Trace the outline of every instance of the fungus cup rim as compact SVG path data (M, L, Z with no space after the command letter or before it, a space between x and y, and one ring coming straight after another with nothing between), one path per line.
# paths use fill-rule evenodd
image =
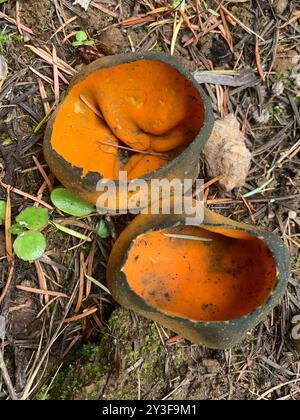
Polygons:
M94 72L120 65L143 60L150 60L162 62L172 67L190 81L199 94L203 104L204 116L203 123L198 133L179 155L163 166L136 179L142 179L149 182L158 172L162 175L166 175L181 162L194 146L199 143L201 152L209 138L213 128L214 119L212 106L208 96L190 72L185 69L176 58L164 53L154 52L140 52L136 53L127 53L110 56L102 57L84 67L83 70L73 77L68 88L66 96L51 116L47 124L44 139L44 153L48 155L47 149L49 148L61 165L71 168L79 178L85 178L88 184L95 185L103 178L100 172L89 171L86 175L83 175L83 169L69 162L65 159L56 151L52 145L53 126L62 105L67 98L69 93L76 84L86 79ZM121 180L113 180L118 186ZM127 183L129 185L130 179Z
M238 323L246 320L251 323L257 319L256 325L259 321L263 311L269 312L273 307L277 305L283 294L289 279L290 264L287 249L284 243L275 235L270 232L261 230L258 228L246 224L238 222L234 222L240 232L248 233L252 236L262 240L268 248L273 257L276 269L276 278L273 287L264 303L245 315L228 320L218 321L201 321L192 319L165 311L151 305L131 288L128 282L125 274L122 270L125 265L134 242L141 236L149 232L160 231L164 229L181 225L187 225L184 219L173 223L166 222L159 226L147 229L130 238L130 244L125 252L121 262L116 264L117 266L111 279L108 278L109 288L114 288L118 281L119 284L118 275L122 283L122 288L125 287L133 300L143 311L162 315L175 321L195 327L219 327L223 325L234 326ZM229 223L225 224L217 223L209 223L204 220L203 223L197 226L205 228L206 227L222 227L222 229L233 229L233 225ZM118 241L126 232L126 227L119 236ZM209 210L205 209L206 214L215 214ZM138 215L131 223L135 221L143 215ZM112 249L108 264L113 256L113 251ZM281 260L283 260L281 267Z

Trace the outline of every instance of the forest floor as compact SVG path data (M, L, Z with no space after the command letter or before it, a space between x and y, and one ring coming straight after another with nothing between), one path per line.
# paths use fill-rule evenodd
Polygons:
M243 0L217 1L93 0L87 11L67 0L0 1L0 53L8 62L8 74L0 90L0 199L10 201L5 222L9 224L22 209L34 204L48 207L52 215L60 218L60 223L90 238L89 242L62 232L50 225L46 229L47 249L43 257L31 264L8 256L12 238L0 225L0 334L4 358L0 365L0 399L295 399L300 399L300 367L299 344L291 340L292 318L300 312L299 226L300 170L299 162L300 96L300 2L284 0ZM84 279L84 272L105 284L105 266L114 240L130 220L130 216L106 219L113 237L102 239L95 233L98 214L81 218L62 216L51 204L49 190L59 184L50 173L43 156L42 146L45 124L41 124L65 93L72 76L83 67L90 56L89 51L79 52L72 44L77 31L85 31L101 55L152 50L175 55L190 72L221 70L214 74L214 83L202 85L211 99L216 120L232 112L239 121L252 155L251 166L245 185L226 194L215 184L206 190L207 204L210 209L236 220L259 225L280 235L289 249L291 262L291 277L284 299L260 325L250 332L238 346L229 350L213 350L184 340L159 325L118 306L107 292ZM239 86L230 87L215 75L244 69L251 70L254 76ZM86 292L84 300L79 301L78 292L83 281ZM208 180L203 158L199 156L202 176ZM67 297L60 297L57 292L63 292ZM249 192L247 200L240 197Z

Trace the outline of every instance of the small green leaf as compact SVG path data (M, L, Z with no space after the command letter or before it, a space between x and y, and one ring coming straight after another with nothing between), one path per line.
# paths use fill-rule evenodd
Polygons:
M92 46L96 43L92 40L87 40L89 41L85 41L84 44L84 45L88 46Z
M82 42L80 41L73 41L72 44L73 47L77 47L82 45Z
M53 104L49 111L42 119L35 128L34 130L34 134L36 134L46 122L49 118L54 108Z
M76 34L76 41L81 42L86 41L88 37L86 33L83 31L78 31Z
M80 217L85 216L95 211L95 207L88 203L84 201L68 190L64 188L58 188L53 190L51 194L51 199L53 203L57 208L66 213L71 215Z
M111 294L108 288L105 286L100 282L93 277L86 274L85 273L85 277L90 281L96 285L100 288L105 292L109 294Z
M97 224L96 227L96 231L99 237L103 239L110 237L110 233L106 223L102 218Z
M26 231L26 227L23 226L18 223L16 223L11 226L9 230L11 234L16 235L18 235L24 233Z
M17 237L14 243L13 247L16 254L19 258L25 261L32 261L40 258L43 254L46 248L46 241L44 237L40 232L36 231L26 231Z
M4 3L5 2L9 0L0 0L0 4Z
M16 218L16 220L20 225L32 230L39 230L46 226L48 223L49 218L48 215L48 210L43 208L39 208L32 207L28 208L27 208L20 213Z
M6 137L1 140L3 146L7 146L12 144L13 142L11 138L10 137Z
M6 201L2 200L0 200L0 225L4 223L5 219L6 209Z

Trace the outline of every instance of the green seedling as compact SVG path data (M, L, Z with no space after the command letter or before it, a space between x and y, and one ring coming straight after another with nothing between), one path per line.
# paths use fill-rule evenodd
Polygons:
M10 227L10 233L17 236L17 237L13 245L15 253L21 259L25 261L32 261L41 257L45 251L46 247L46 241L43 235L40 231L48 225L49 220L48 209L31 207L20 212L20 213L16 218L16 223Z
M106 223L105 221L101 219L97 224L96 227L96 232L100 238L105 239L109 237L110 237L110 233Z
M14 250L17 256L21 259L25 261L31 261L35 260L39 258L44 254L46 247L46 242L45 238L42 233L36 231L32 231L28 230L20 234L17 238L14 243Z
M83 31L78 31L75 36L75 38L76 40L72 42L72 46L75 47L81 46L83 45L88 46L92 46L95 44L93 40L88 40L88 35Z
M16 256L25 261L33 261L41 257L45 251L46 247L46 240L41 232L48 224L65 233L91 243L91 238L65 226L56 222L55 220L49 221L48 209L42 208L30 207L25 209L16 217L15 222L10 228L10 234L17 236L13 245ZM82 217L87 216L96 210L94 206L84 201L65 188L57 188L51 192L51 200L56 207L67 214L78 217ZM107 238L111 235L104 220L100 220L96 227L96 233L102 238ZM6 202L0 199L0 224L4 224L6 209Z

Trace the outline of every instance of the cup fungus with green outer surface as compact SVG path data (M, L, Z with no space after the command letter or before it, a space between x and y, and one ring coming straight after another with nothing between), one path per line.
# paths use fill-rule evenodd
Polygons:
M205 209L204 222L200 225L186 225L185 215L161 215L139 214L124 230L114 245L108 262L107 277L108 286L115 300L120 304L158 322L193 342L203 344L212 348L229 348L237 344L247 332L267 316L268 312L281 300L287 285L289 274L289 261L286 247L279 237L258 227L236 222Z
M161 179L196 179L199 169L199 155L211 133L213 122L213 115L210 102L202 89L190 73L185 70L175 58L161 53L147 52L103 57L86 66L72 81L65 99L48 122L44 142L44 154L47 162L52 171L64 186L87 202L95 205L101 193L95 190L99 180L115 180L118 188L120 180L118 173L126 171L128 180L143 178L148 184L152 178ZM127 198L105 203L104 207L113 212L117 209L128 209L131 192Z

